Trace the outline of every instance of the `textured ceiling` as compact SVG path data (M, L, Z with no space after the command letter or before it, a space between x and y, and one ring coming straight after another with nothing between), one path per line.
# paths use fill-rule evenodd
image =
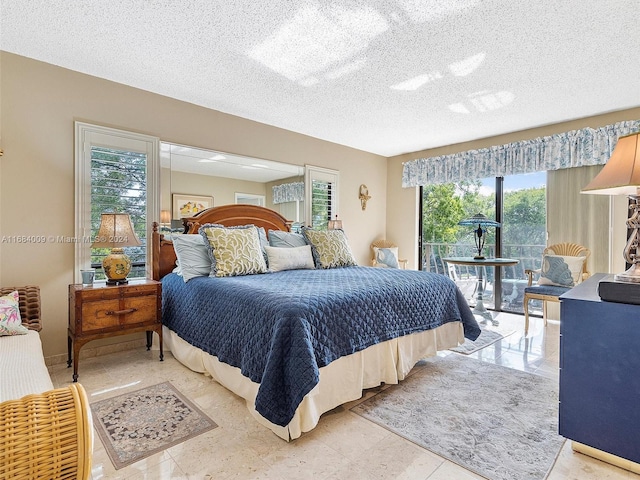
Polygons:
M640 10L637 0L340 0L332 1L286 0L0 0L0 49L325 140L386 156L441 146L612 111L640 106Z

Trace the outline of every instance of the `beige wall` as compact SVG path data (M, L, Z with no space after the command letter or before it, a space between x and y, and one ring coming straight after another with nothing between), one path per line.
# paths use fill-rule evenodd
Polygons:
M384 234L386 217L386 158L215 111L4 52L0 53L2 67L0 81L2 144L5 154L0 161L0 230L4 236L52 235L74 237L74 121L81 121L153 135L164 141L300 165L309 164L340 170L340 213L357 260L363 264L369 262L369 243ZM68 284L73 283L74 261L74 245L54 242L36 243L5 243L0 244L0 285L35 284L41 286L44 324L42 335L46 357L66 353L67 303ZM366 211L361 211L357 188L362 183L368 184L372 198Z
M409 265L417 266L417 221L418 211L417 192L418 188L411 188L403 189L401 185L402 173L402 163L419 158L451 154L463 151L472 150L550 135L567 131L588 127L595 128L622 121L640 119L640 107L621 111L512 133L454 145L433 149L409 153L389 158L387 169L388 173L387 202L387 230L389 238L396 240L399 245L399 251L409 259ZM622 252L625 242L621 238L620 232L625 235L624 221L618 225L614 225L611 256L616 259L620 256L615 252ZM623 203L614 198L613 203L619 207ZM614 215L618 216L622 214L616 211ZM626 213L622 218L626 218Z
M210 196L214 196L214 206L218 206L222 205L235 203L235 193L244 193L267 196L266 184L257 182L239 180L213 176L188 173L184 172L171 171L171 193L188 194ZM161 196L165 198L164 192Z

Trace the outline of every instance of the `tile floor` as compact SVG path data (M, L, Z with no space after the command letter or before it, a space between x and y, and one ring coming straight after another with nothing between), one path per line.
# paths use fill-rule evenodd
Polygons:
M143 348L81 360L79 368L80 381L87 390L91 402L169 380L219 424L218 428L116 471L96 435L92 473L93 480L106 479L297 479L355 480L370 479L470 480L483 478L396 435L350 412L347 405L326 413L313 431L290 443L285 442L260 425L250 416L242 400L204 375L192 372L181 365L168 353L163 363L157 360L157 351L148 352ZM545 328L541 319L533 319L528 336L523 336L524 317L502 313L498 317L500 323L499 330L516 330L513 334L469 356L481 360L554 378L558 378L559 338L559 323L550 321ZM566 442L547 480L607 480L640 479L640 476L572 451ZM49 367L55 386L68 385L72 373L62 364Z

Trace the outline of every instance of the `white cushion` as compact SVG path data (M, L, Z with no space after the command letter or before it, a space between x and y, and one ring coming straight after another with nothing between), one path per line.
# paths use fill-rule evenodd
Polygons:
M53 385L45 364L40 337L36 331L30 330L24 335L0 337L0 363L2 370L0 377L0 402L8 400L15 400L29 394L40 393L53 389Z
M315 265L313 259L310 244L298 247L278 247L264 246L268 257L269 271L274 272L285 270L304 269L314 269Z

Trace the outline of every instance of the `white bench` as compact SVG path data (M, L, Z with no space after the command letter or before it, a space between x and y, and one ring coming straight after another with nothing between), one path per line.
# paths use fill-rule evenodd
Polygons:
M0 478L65 478L88 479L91 474L91 456L93 445L93 431L88 399L81 384L73 384L65 388L54 389L44 359L39 333L41 329L40 316L40 295L38 286L0 288L0 296L18 290L20 297L20 310L22 322L30 330L26 335L0 336Z

